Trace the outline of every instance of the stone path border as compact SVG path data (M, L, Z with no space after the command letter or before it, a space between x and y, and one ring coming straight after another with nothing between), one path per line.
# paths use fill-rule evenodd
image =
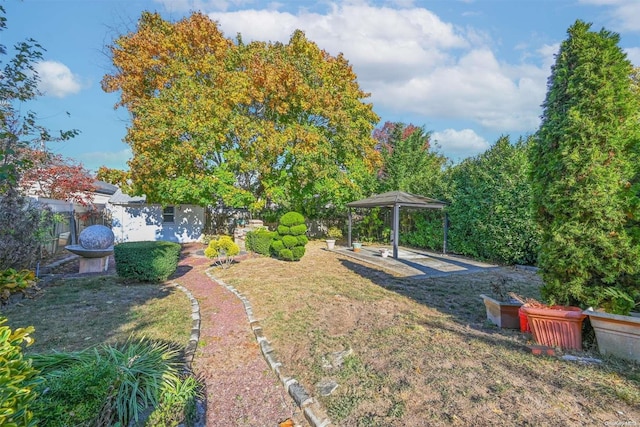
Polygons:
M214 276L210 269L205 271L209 278L223 286L235 295L243 303L249 323L259 345L264 358L284 386L286 391L302 411L307 421L313 427L325 427L331 425L331 420L325 415L325 412L321 406L304 388L298 381L293 378L285 376L281 370L282 364L277 359L274 351L264 334L259 322L254 316L252 306L248 299L239 291L234 287L227 284Z
M197 300L190 291L178 283L172 282L168 283L182 291L189 299L191 306L191 315L192 323L189 341L185 349L184 355L184 359L188 369L190 370L193 362L199 339L201 321L199 304Z

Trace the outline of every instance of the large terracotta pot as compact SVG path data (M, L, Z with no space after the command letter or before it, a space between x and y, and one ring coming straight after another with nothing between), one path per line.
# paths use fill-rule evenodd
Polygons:
M560 347L564 349L582 350L582 324L583 320L586 316L580 308L567 306L554 306L542 308L538 308L523 306L522 311L526 314L530 328L536 342L542 345L553 347Z

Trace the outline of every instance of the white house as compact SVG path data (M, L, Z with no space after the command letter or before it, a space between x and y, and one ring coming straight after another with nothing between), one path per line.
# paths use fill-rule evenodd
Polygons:
M169 241L181 243L198 242L203 236L205 224L205 208L193 205L172 205L164 206L157 204L147 204L144 196L131 197L123 193L119 189L108 199L107 208L111 213L112 227L116 242L143 241Z

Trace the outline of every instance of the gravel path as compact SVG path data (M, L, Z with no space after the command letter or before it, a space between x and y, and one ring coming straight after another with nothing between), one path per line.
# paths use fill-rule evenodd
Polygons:
M300 411L264 359L249 324L243 304L236 296L221 285L210 279L205 272L211 265L210 259L191 253L187 256L182 258L173 280L189 290L199 302L201 322L200 339L193 363L193 371L206 383L207 397L206 425L211 427L224 426L251 426L262 427L277 426L282 422L290 419L301 425L303 418Z

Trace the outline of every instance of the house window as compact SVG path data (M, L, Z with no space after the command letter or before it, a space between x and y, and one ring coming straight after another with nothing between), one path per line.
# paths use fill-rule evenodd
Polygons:
M173 206L168 206L163 209L163 222L166 223L173 223L175 219L175 207Z

